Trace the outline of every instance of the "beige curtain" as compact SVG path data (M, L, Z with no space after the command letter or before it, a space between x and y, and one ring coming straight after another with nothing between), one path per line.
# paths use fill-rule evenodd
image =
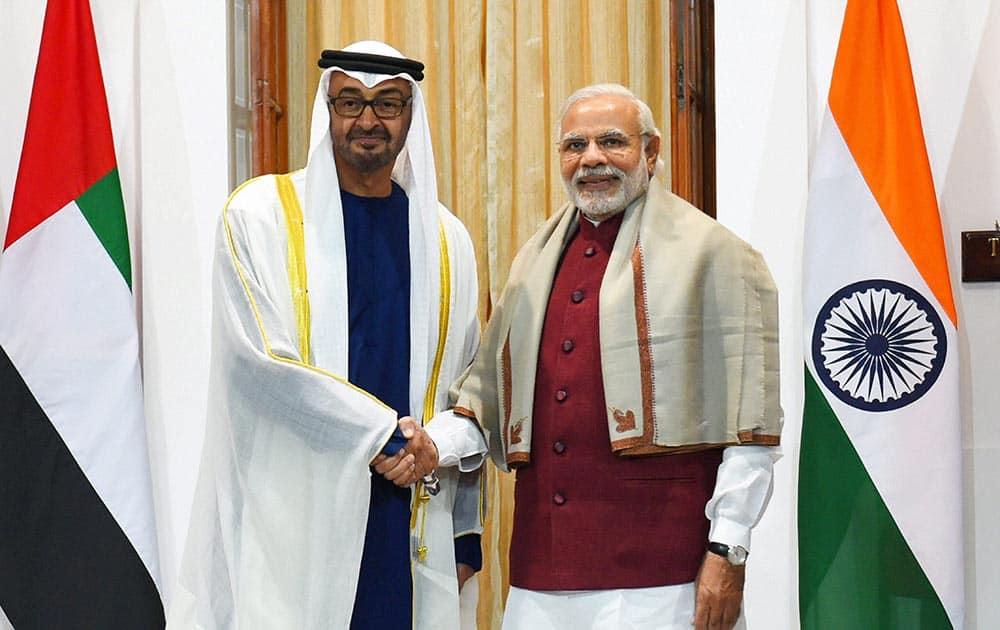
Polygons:
M309 111L319 74L316 61L322 48L339 48L361 39L378 39L427 64L422 86L429 109L441 201L462 219L472 236L479 264L481 318L484 322L502 290L511 261L518 248L565 199L554 144L561 102L576 89L592 83L615 82L628 86L650 106L663 136L662 147L669 147L668 0L307 0L300 32L305 39L305 59L289 61L306 65L305 85L290 85L290 95L301 94L299 111ZM497 630L507 587L507 563L513 499L513 479L489 466L490 509L484 537L485 566L480 579L479 628ZM290 130L300 166L304 164L307 128ZM295 43L294 24L290 27L290 54L303 48ZM662 155L670 173L670 155Z

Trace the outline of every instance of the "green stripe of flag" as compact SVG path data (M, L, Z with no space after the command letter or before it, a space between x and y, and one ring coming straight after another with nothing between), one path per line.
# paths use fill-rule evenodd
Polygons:
M77 203L86 219L125 280L131 291L132 284L130 254L122 192L117 168L113 168L109 173L100 179L77 199Z
M805 378L805 406L799 476L799 498L798 521L800 565L799 581L801 624L803 630L853 628L934 629L952 628L944 608L879 494L840 422L807 368ZM878 422L878 416L872 416L869 421Z

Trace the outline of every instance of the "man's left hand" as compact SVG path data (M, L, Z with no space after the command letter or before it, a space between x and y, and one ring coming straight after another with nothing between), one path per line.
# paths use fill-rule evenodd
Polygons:
M707 551L695 583L696 591L694 626L697 630L720 629L728 630L734 626L739 617L743 595L745 575L745 566L734 566L727 559Z

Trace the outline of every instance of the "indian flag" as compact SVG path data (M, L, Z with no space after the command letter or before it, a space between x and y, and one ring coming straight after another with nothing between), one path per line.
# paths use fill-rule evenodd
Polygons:
M86 0L48 0L23 145L0 266L0 606L15 628L163 628L163 610L157 587L158 563L140 379L139 349L127 231L109 115L90 9Z
M805 404L801 439L798 507L800 616L802 628L962 628L964 611L961 457L957 320L934 186L925 147L904 32L896 3L891 0L848 0L810 185L804 251Z

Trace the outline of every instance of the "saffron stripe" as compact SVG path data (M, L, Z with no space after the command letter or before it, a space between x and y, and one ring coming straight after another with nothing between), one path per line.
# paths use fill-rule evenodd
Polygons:
M849 0L846 11L829 94L829 106L848 147L872 193L897 237L953 324L957 327L957 319L935 191L924 139L903 26L895 0Z

